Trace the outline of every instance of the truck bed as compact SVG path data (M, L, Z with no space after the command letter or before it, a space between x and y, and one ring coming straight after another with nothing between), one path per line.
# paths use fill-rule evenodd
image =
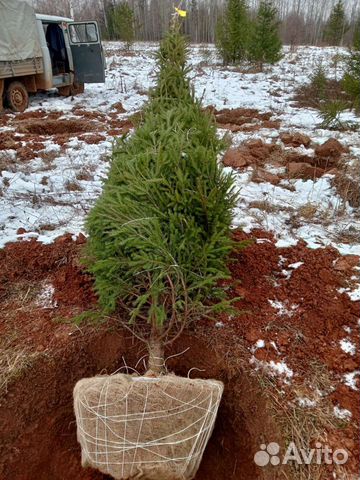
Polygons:
M43 57L37 57L24 60L12 61L0 61L0 79L37 74L45 72L44 71Z

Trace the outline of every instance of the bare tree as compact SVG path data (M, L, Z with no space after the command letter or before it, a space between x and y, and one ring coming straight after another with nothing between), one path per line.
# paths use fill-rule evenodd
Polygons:
M300 44L310 44L319 45L323 43L323 30L332 8L336 0L274 0L282 25L281 32L283 43L293 46ZM174 8L180 2L172 0L126 0L135 13L135 21L136 39L143 41L157 41L161 38L168 27ZM227 0L183 0L180 6L188 12L184 25L184 32L192 42L214 42L217 22L224 9ZM51 0L27 0L34 3L38 11L49 14L67 16L71 16L72 11L76 20L96 19L100 24L103 30L107 33L108 28L106 12L121 0L59 0L55 2ZM345 45L351 41L356 22L360 15L360 0L348 0L344 3L350 28L345 37ZM260 0L248 0L249 9L254 13L258 7Z

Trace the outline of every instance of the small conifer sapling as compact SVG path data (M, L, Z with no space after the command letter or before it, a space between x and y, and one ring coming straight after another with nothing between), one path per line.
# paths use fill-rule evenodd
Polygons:
M185 40L179 32L179 23L175 22L161 44L158 54L158 69L157 84L152 92L144 113L143 122L132 136L121 139L114 149L111 169L102 194L88 217L87 226L89 236L86 261L95 278L95 285L103 312L116 316L137 337L147 343L149 352L148 369L157 375L164 371L164 346L174 341L188 324L203 313L226 307L227 303L222 289L217 286L219 280L228 277L227 258L232 247L230 227L236 196L233 191L233 179L218 165L218 156L224 146L217 136L213 117L203 111L200 102L196 100L188 80L187 47Z

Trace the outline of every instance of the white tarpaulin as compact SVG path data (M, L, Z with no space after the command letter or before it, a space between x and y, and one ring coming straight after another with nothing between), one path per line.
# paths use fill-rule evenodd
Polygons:
M0 61L7 61L24 60L36 57L42 57L42 53L39 41L35 13L34 9L28 4L22 1L14 0L0 0Z

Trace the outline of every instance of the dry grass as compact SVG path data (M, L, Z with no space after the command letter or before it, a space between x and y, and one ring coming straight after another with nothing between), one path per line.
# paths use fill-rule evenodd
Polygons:
M348 202L350 206L356 208L360 207L360 166L359 162L354 163L354 164L350 166L345 167L345 169L337 174L332 181L333 186L336 188L337 192L344 201L345 203Z
M21 377L28 369L32 367L37 359L45 354L45 352L33 352L27 347L17 345L18 336L16 326L13 320L14 310L24 310L28 311L29 305L39 294L41 287L38 282L32 282L24 280L24 281L9 284L9 288L5 290L1 298L2 302L2 310L1 314L6 320L6 330L2 334L0 338L0 396L6 394L9 385L15 380ZM16 306L14 308L14 301Z
M271 152L268 160L267 163L272 164L284 166L288 163L288 153L282 148L278 148Z
M2 150L4 151L0 151L0 171L4 171L2 170L8 171L14 173L17 171L17 160L12 151Z
M39 357L44 355L44 352L31 352L25 348L13 347L0 344L0 396L7 393L9 384L23 375L27 370L33 366L35 362Z
M71 192L78 191L83 191L83 188L78 181L74 181L68 180L65 183L65 188L66 190Z
M90 168L87 168L83 167L75 176L77 181L92 181L94 180L94 176Z
M283 437L287 446L290 442L294 442L298 449L302 448L306 451L311 448L317 441L326 445L327 437L326 431L339 427L337 419L333 416L333 406L325 394L330 392L333 385L328 371L325 366L315 363L310 366L312 373L311 377L312 381L311 386L307 384L298 385L291 390L292 399L285 395L283 390L278 387L275 379L262 374L256 373L257 378L265 396L270 399L273 409L273 414L283 433ZM290 462L290 468L281 472L286 480L323 480L328 477L329 473L325 464L312 463L308 465L303 463L298 465L294 462ZM317 404L313 407L307 408L298 404L295 397L305 397ZM326 393L320 397L319 391Z
M302 448L306 451L312 448L317 441L325 445L328 441L326 432L342 428L344 424L333 415L333 406L328 396L333 391L334 383L332 376L326 365L317 361L311 361L306 367L306 379L294 385L278 387L277 379L263 372L253 370L248 364L249 352L241 338L236 338L236 355L234 355L234 348L229 346L228 355L223 355L227 370L232 371L235 376L240 371L244 372L258 384L264 397L268 400L269 410L268 414L274 418L280 429L286 448L290 442L294 442L298 449ZM280 465L276 467L276 478L287 480L324 480L331 477L326 464L313 463L309 465L303 464L293 466L294 462L290 461L288 465ZM269 325L269 330L286 330L293 335L297 335L298 341L303 341L303 334L296 330L290 325L275 325ZM317 402L313 408L307 408L302 406L296 401L297 397L304 397ZM338 468L341 480L355 479L346 473L346 466ZM209 340L209 345L216 347L216 339Z
M360 235L360 231L353 226L350 225L347 229L344 229L339 231L333 236L333 240L337 243L342 243L350 245L358 243Z
M9 385L14 381L22 377L40 359L48 355L47 350L39 351L32 351L27 345L21 344L18 332L17 315L20 311L28 313L39 309L35 302L42 289L43 283L24 279L16 282L10 282L4 285L1 294L1 309L0 314L2 318L4 327L0 337L0 397L7 393Z
M278 211L279 211L279 207L275 205L269 201L265 200L261 201L253 201L248 204L248 207L258 209L265 212L270 213L274 213Z
M302 218L303 219L309 221L309 220L313 220L316 216L318 212L318 208L317 205L313 204L310 201L302 206L298 209L298 213Z
M311 83L305 85L301 85L297 90L294 99L298 107L310 108L314 108L319 109L323 103L323 99L326 98L327 101L334 101L341 100L345 102L349 101L349 97L343 90L341 82L333 79L328 79L324 90L320 96L319 91L315 85Z
M34 300L40 292L41 288L38 282L34 282L27 280L15 282L10 282L6 284L3 284L2 294L0 298L1 301L12 302L15 300L17 304L21 306L27 302ZM2 307L7 309L7 303Z
M61 151L57 150L53 149L55 150L44 150L37 153L37 156L41 158L44 162L47 165L51 165L54 160L58 158L61 154Z
M284 332L288 334L292 337L292 344L293 344L295 348L297 344L304 342L305 337L304 336L304 335L300 329L288 323L280 324L279 324L277 320L275 320L267 323L266 328L265 326L265 331L270 331L278 333L282 333Z

